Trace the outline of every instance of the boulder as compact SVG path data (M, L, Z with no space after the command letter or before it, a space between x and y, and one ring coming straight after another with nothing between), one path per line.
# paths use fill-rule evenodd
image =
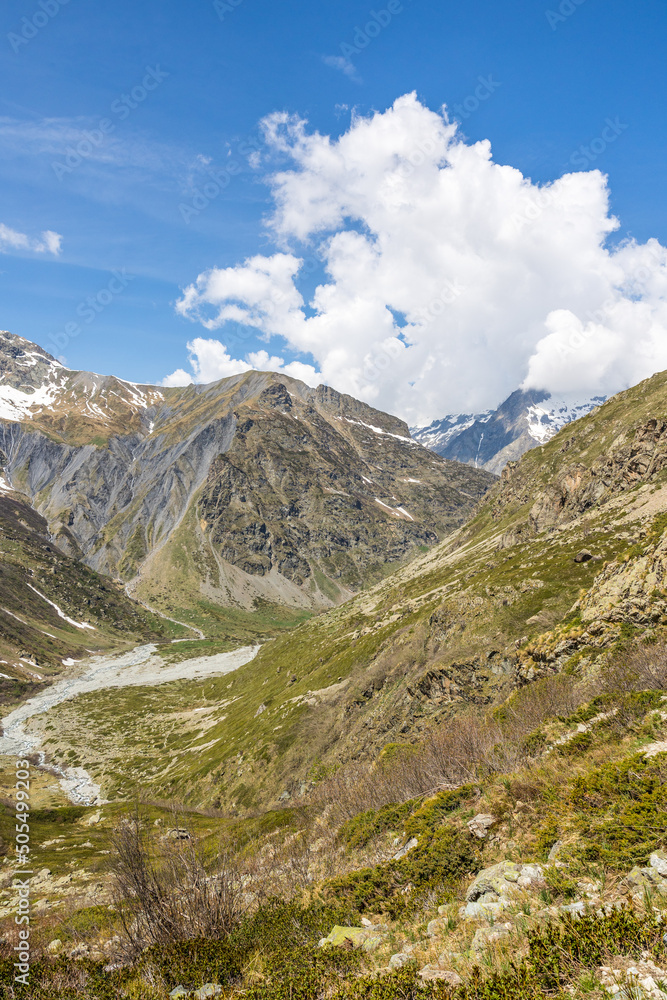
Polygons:
M340 947L363 948L366 943L371 941L375 943L365 950L372 950L381 942L383 935L377 933L377 928L353 927L336 925L327 937L319 940L319 947Z
M661 876L656 868L652 866L641 868L637 866L631 870L626 879L632 894L636 900L641 900L647 891L655 893L667 897L667 881Z
M481 897L491 893L498 897L512 898L516 893L518 885L518 879L523 876L534 882L542 877L542 868L538 865L527 865L521 866L509 861L503 861L480 872L468 889L466 896L467 902L475 902ZM492 897L487 897L490 902Z
M462 984L462 979L456 972L449 970L444 970L432 965L426 965L420 970L418 974L423 981L429 981L440 980L445 982L452 986L458 986Z
M509 931L512 925L506 924L507 925L496 926L489 928L479 928L476 932L471 945L472 950L478 953L486 950L489 946L509 937Z
M399 860L403 857L410 851L418 845L418 838L413 837L395 854L393 860Z
M412 960L410 955L409 955L404 952L400 952L391 956L388 964L390 969L395 970L400 969Z
M667 878L667 852L662 849L651 854L649 860L649 866L655 870L662 877Z
M216 984L209 983L204 985L192 993L193 1000L207 1000L207 998L219 996L223 992L222 987Z
M479 814L466 824L471 834L479 839L483 839L487 836L489 828L497 822L496 817L490 814Z
M572 915L578 917L584 915L586 909L586 905L584 901L577 901L573 903L560 906L560 912Z
M462 919L484 919L488 921L496 920L508 904L505 900L500 899L495 901L477 902L471 902L460 908L459 915Z
M363 951L366 953L370 953L376 950L382 943L384 939L384 935L378 934L370 934L363 942L361 946Z
M593 554L587 550L580 550L574 557L574 563L584 563L589 561L593 558Z

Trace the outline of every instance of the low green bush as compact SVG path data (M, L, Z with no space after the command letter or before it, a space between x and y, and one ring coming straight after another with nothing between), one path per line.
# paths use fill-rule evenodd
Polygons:
M402 804L388 804L377 810L368 810L354 817L343 824L340 829L339 835L343 842L350 848L362 847L374 837L385 832L402 830L406 819L410 814L413 808L414 802L407 802Z
M429 891L445 895L450 894L462 876L475 874L480 868L479 851L467 835L447 825L430 835L423 833L419 843L402 858L383 863L328 880L324 887L325 899L342 899L360 913L369 912L386 913L393 919L414 909Z
M594 769L589 774L575 779L571 794L571 801L576 810L576 823L579 836L578 843L572 850L573 857L586 861L602 862L605 867L615 871L625 871L637 864L645 864L653 851L663 846L667 840L667 753L651 758L638 754L617 763L610 763Z

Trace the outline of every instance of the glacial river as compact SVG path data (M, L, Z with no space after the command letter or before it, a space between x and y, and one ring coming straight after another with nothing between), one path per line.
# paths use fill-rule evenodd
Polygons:
M155 685L181 679L195 679L229 673L253 659L260 647L250 646L211 656L194 658L172 664L166 663L154 655L159 647L152 644L137 647L126 653L109 656L96 656L72 666L49 687L21 705L2 720L3 735L0 739L0 754L22 757L29 753L40 753L40 736L26 731L25 724L32 717L47 712L58 704L89 692L117 687ZM101 790L85 769L68 767L58 770L60 784L71 801L78 804L92 805L101 804Z

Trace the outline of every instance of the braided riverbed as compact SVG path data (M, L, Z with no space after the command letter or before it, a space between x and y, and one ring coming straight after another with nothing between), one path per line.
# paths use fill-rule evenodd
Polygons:
M19 757L40 752L41 736L25 727L29 719L46 713L60 703L97 690L130 686L157 685L181 679L190 680L232 672L253 659L260 647L248 646L210 656L192 658L176 663L166 663L156 654L158 647L148 643L123 654L98 656L75 664L49 687L21 705L2 720L3 734L0 738L0 754ZM61 787L73 803L88 805L97 805L103 802L101 789L83 767L60 768L49 766L57 772Z

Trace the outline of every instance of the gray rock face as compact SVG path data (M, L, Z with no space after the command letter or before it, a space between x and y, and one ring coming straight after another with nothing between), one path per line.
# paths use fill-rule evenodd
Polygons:
M466 895L466 905L460 908L459 912L462 919L475 919L496 920L505 908L513 903L520 895L521 891L534 890L543 884L543 868L537 864L527 864L521 865L508 861L504 861L480 872L468 888Z
M22 424L0 423L0 447L7 457L6 468L13 482L18 481L47 521L58 544L72 555L83 555L86 562L99 571L115 576L130 576L137 563L129 551L134 539L138 558L147 554L150 536L158 546L182 519L195 495L205 482L214 459L228 448L234 434L234 417L228 416L190 434L184 440L169 444L160 437L113 436L105 449L91 444L76 448L54 442L41 433L31 431ZM72 539L76 540L78 551L72 551Z
M406 855L409 851L418 846L418 839L413 837L395 854L393 860L399 860Z
M650 855L649 862L650 867L657 871L660 876L667 878L667 852L663 850L659 850Z
M391 956L388 964L390 969L394 970L402 968L412 960L410 955L403 952L399 952Z

